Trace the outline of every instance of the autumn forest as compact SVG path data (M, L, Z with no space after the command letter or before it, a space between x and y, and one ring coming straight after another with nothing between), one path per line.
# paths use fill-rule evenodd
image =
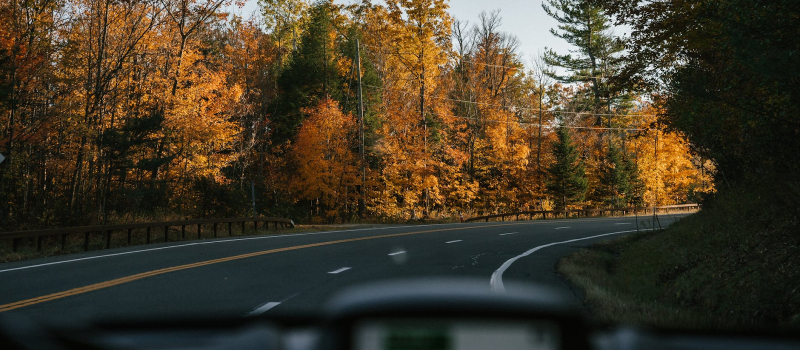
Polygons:
M260 15L246 19L224 12L231 0L0 0L0 154L0 230L185 217L278 216L311 223L337 223L359 221L454 220L458 217L523 210L649 206L695 202L715 191L721 160L693 141L699 135L669 124L669 111L675 111L674 96L626 74L636 62L626 38L614 36L614 19L606 4L577 0L530 1L562 24L550 32L575 47L570 53L543 49L539 54L523 56L515 33L503 32L502 12L481 13L473 24L449 15L447 0L363 0L345 6L331 1L259 0Z

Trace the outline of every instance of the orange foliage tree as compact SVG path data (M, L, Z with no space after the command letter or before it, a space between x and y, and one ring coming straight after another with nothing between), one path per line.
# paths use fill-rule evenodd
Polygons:
M644 202L650 205L664 205L677 204L698 200L698 195L714 192L713 177L715 171L712 163L697 156L692 153L687 139L679 133L672 131L667 131L662 125L655 123L659 110L649 105L641 111L641 115L632 120L632 126L645 129L654 128L638 134L630 138L625 147L636 163L640 172L640 178L644 181L645 187L643 198Z
M352 209L358 195L356 187L360 182L357 164L358 155L355 151L356 119L351 115L342 113L337 102L327 99L315 107L302 109L307 117L300 127L291 151L296 171L291 181L291 188L300 203L310 203L310 214L323 216L329 219L344 218Z

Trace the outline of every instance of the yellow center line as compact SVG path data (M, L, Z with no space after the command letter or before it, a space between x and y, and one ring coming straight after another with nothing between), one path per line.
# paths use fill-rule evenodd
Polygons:
M509 223L507 224L502 224L462 227L439 229L373 236L340 240L287 247L267 250L198 262L194 263L159 269L110 280L64 291L15 302L2 305L0 305L0 312L3 312L45 302L77 295L123 284L150 277L167 273L231 261L275 253L336 244L359 241L403 236L426 233L492 227L516 225L522 225L526 223Z

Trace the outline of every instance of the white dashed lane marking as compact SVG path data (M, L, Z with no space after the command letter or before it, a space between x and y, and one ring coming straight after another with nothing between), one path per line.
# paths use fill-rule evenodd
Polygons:
M249 316L256 316L261 314L282 303L280 302L269 302L267 303L262 305L256 308L246 315Z

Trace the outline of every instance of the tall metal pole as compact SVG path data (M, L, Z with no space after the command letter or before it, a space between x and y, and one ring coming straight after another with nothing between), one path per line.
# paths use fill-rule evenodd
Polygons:
M653 229L655 229L656 222L661 230L662 228L656 212L656 207L658 199L658 192L656 189L654 192L653 215ZM654 139L654 162L656 169L656 174L658 174L658 129L656 129ZM659 175L658 181L663 181Z
M359 187L359 193L360 197L358 202L359 210L359 216L363 219L365 210L365 198L366 176L366 168L364 140L364 118L363 99L362 88L361 71L360 48L360 43L358 39L356 41L356 61L358 86L357 90L358 94L358 108L359 130L359 153L361 165L361 171L362 181Z

